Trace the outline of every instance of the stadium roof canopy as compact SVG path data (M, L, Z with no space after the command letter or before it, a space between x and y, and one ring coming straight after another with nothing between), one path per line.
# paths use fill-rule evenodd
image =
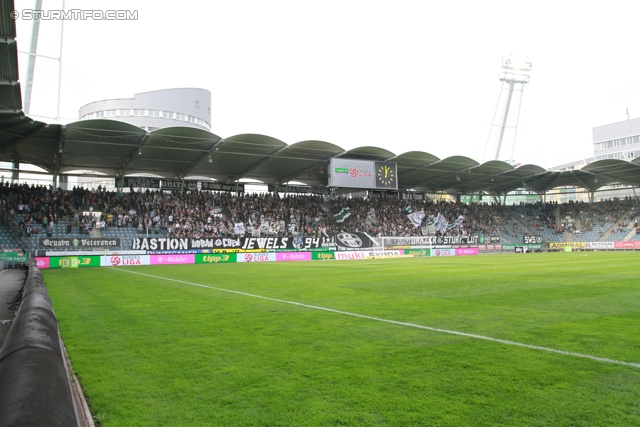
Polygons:
M293 181L322 187L327 185L328 162L332 157L397 162L399 189L433 193L468 194L484 191L489 194L500 195L520 188L542 193L558 187L574 186L593 191L610 184L617 183L640 187L640 157L632 161L602 160L591 163L578 170L553 172L531 164L515 167L501 161L491 161L481 164L465 156L454 156L443 159L422 151L411 151L397 155L385 149L367 146L346 150L330 142L311 140L288 144L268 135L246 134L224 137L200 129L184 127L163 128L150 132L129 124L110 119L84 120L63 125L40 122L24 116L19 84L15 21L9 17L14 2L0 2L0 161L28 163L41 167L52 175L77 174L82 171L114 177L142 174L168 179L209 178L229 184L243 178L256 180L268 184L283 184Z

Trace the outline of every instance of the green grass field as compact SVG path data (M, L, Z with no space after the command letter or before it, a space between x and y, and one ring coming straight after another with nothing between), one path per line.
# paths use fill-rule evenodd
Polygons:
M236 264L42 270L72 364L83 386L95 417L104 426L640 426L640 253L594 252L435 258L386 259L292 263Z

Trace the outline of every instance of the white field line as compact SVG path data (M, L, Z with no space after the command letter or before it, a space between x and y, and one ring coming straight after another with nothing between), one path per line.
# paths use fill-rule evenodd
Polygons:
M432 327L422 325L376 317L334 309L274 298L206 285L186 281L148 274L112 267L113 270L150 277L157 279L176 282L192 286L200 287L265 300L287 304L349 316L381 322L431 331L470 338L526 348L534 350L544 351L564 355L582 358L604 363L640 368L640 363L629 362L568 351L495 338L486 336Z

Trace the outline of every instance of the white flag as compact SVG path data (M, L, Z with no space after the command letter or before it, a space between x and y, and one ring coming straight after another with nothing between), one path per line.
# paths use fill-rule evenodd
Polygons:
M242 222L237 222L239 223L235 223L235 225L234 230L236 235L243 235L245 234L245 230L244 223Z
M365 221L365 223L370 224L376 224L376 222L377 222L375 209L372 206L368 212L367 217Z
M424 220L425 215L424 211L420 211L418 212L413 212L408 215L407 216L409 220L410 220L414 227L418 227L421 225L423 218Z
M267 221L263 221L260 226L259 229L260 234L272 235L275 234L275 231Z
M454 223L454 228L462 225L465 219L461 214L456 220Z
M440 232L441 234L445 233L447 229L448 223L447 219L440 213L438 213L438 214L435 221L434 228L436 232Z

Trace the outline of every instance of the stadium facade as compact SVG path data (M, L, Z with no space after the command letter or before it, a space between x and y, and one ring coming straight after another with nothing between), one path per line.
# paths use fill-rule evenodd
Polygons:
M552 171L564 171L579 170L583 167L596 161L611 159L630 161L640 157L640 118L636 118L592 128L593 142L593 157L579 160L553 167ZM637 197L633 187L618 183L600 188L598 192L598 200L604 200L629 196ZM585 194L576 193L577 188L560 189L560 193L555 197L549 197L548 199L563 202L582 200L587 202L588 198Z
M135 94L133 98L108 99L91 102L81 107L79 111L79 120L102 119L112 119L128 123L149 131L168 127L181 126L192 127L210 131L211 127L211 92L205 89L195 88L173 88L146 92Z
M605 125L593 128L593 134L594 154L595 160L608 159L631 160L640 156L640 118L638 118Z

